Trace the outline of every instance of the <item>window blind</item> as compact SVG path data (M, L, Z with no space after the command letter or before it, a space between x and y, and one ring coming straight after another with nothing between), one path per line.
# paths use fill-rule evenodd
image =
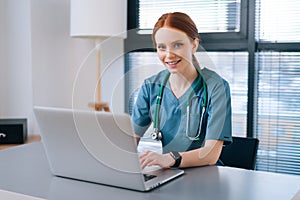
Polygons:
M157 57L156 53L150 52L132 52L127 55L128 57L128 70L126 74L127 85L128 87L127 91L129 95L128 110L130 115L131 115L134 104L138 95L139 90L145 78L149 77L153 75L163 69L163 67Z
M247 98L248 92L247 88L248 84L248 70L247 66L248 60L248 52L197 52L196 56L201 64L215 71L228 81L230 85L232 102L232 111L233 135L246 137L247 109ZM129 69L127 75L129 95L129 113L131 114L132 109L138 94L141 85L144 79L152 75L165 68L158 59L155 52L133 52L129 54L128 65Z
M153 27L158 18L163 14L167 12L173 12L178 11L187 13L195 22L198 29L200 33L207 32L239 32L240 28L240 0L176 0L139 0L138 19L138 28L141 33L150 33L144 30L152 30Z
M257 54L258 66L258 93L256 130L256 134L260 141L258 154L257 169L260 170L284 173L296 174L300 175L300 94L299 90L300 86L300 52L261 52Z
M257 109L255 133L257 137L260 141L257 160L257 169L267 171L300 175L300 94L299 90L300 86L300 52L280 52L280 48L276 50L264 51L256 53L257 67ZM269 0L256 0L256 40L260 42L267 42L273 44L274 48L278 44L285 42L291 45L296 42L300 42L300 1L296 0L275 1Z
M300 42L300 0L286 0L282 1L266 0L257 0L256 7L256 27L258 31L256 31L256 36L257 40L261 41L282 42Z

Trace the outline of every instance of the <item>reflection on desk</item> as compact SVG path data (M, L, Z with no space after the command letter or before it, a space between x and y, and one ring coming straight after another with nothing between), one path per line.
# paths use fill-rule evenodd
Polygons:
M30 135L28 135L27 139L24 144L32 143L33 142L37 142L41 141L41 137L40 135L32 134ZM18 146L23 144L0 144L0 150L8 148Z
M18 193L10 192L11 191L0 190L0 198L4 200L46 200L41 198L40 198L26 195Z
M0 185L0 189L52 200L63 200L67 199L78 200L86 199L93 200L107 198L111 200L118 199L128 199L132 200L149 199L165 200L176 199L221 199L236 200L283 199L292 199L300 189L300 177L298 176L248 170L226 167L211 166L185 169L185 175L149 192L139 192L87 182L52 176L50 172L47 160L44 152L42 144L39 142L8 149L4 151L0 151L0 160L5 160L6 162L0 165L0 170L6 172L1 174Z

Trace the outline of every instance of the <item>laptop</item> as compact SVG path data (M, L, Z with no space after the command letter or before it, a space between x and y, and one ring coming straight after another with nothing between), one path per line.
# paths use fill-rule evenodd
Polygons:
M42 137L42 141L50 167L51 172L56 176L69 178L91 182L135 190L142 191L149 191L185 173L180 169L164 169L157 167L150 169L142 170L140 166L139 155L137 151L137 145L134 134L129 115L125 113L121 114L115 114L106 112L46 107L35 106L34 111Z

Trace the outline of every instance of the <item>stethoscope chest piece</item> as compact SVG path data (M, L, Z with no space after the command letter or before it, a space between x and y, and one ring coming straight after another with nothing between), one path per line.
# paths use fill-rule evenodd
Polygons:
M162 133L158 130L160 129L154 128L152 135L151 133L151 137L153 140L160 141L162 138Z

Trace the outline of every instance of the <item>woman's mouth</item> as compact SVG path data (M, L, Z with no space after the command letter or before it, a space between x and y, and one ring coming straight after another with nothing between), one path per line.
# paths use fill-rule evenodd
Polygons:
M174 61L170 61L166 62L167 65L172 68L173 67L174 67L182 60L178 60Z

